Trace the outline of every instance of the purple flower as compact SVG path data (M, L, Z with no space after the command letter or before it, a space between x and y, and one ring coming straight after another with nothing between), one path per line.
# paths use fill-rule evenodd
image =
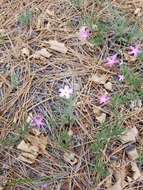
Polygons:
M118 75L118 79L119 81L123 81L125 79L124 75Z
M45 127L45 125L44 116L41 114L37 114L39 115L34 116L32 120L32 124L36 127L41 128Z
M48 190L48 184L44 183L46 184L44 184L41 186L42 190Z
M130 46L129 49L130 47L130 51L127 53L132 56L137 57L141 54L142 51L140 50L140 46L138 45L134 46Z
M117 64L119 64L119 61L117 57L117 54L115 54L109 57L107 57L107 60L105 64L106 66L111 67Z
M103 105L105 105L109 103L110 97L106 95L103 95L99 97L99 103Z
M91 34L91 32L88 27L84 26L83 25L80 29L79 34L79 39L82 41L86 41L90 38Z

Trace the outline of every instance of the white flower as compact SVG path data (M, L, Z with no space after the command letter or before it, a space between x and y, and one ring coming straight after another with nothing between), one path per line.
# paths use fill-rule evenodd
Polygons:
M59 91L60 92L59 96L64 98L69 99L73 92L73 90L67 85L65 85L64 88L60 88Z

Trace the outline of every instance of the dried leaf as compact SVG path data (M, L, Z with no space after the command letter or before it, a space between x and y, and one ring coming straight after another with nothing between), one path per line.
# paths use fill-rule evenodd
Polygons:
M102 112L100 107L96 106L94 106L93 112L97 115L95 116L100 116Z
M101 123L105 122L106 118L106 114L105 113L101 113L101 115L100 116L96 116L97 121L99 121Z
M74 153L72 152L68 153L70 152L66 152L65 154L64 152L64 160L68 163L73 166L74 165L77 163L77 159Z
M111 187L110 186L110 190L122 190L121 184L120 180L118 181Z
M31 134L32 134L36 136L40 136L41 132L37 129L36 128L32 128L31 130Z
M38 152L37 155L34 155L30 153L22 153L22 154L18 156L18 158L19 160L27 163L32 164L34 163L38 155Z
M47 153L46 149L47 143L48 145L48 140L47 136L45 136L39 133L39 130L37 133L37 130L33 130L31 135L30 133L26 138L26 139L21 141L19 145L18 144L17 149L21 150L22 151L19 157L17 158L20 160L26 162L30 164L34 163L36 159L39 154L45 154Z
M127 176L126 178L127 182L132 182L133 181L131 177Z
M25 142L23 139L17 147L17 149L24 151L29 152L30 144Z
M23 48L21 51L22 55L26 55L28 57L30 54L30 52L28 48Z
M46 148L46 147L48 143L48 138L46 136L40 135L40 137L38 136L28 135L27 140L34 146L38 147L39 153L43 153L42 154L47 152L45 152Z
M103 123L106 119L106 114L101 111L101 108L96 106L97 107L94 107L93 111L95 114L96 118L98 122Z
M68 49L66 48L64 43L61 43L55 40L49 40L48 43L50 44L50 48L53 50L57 51L61 53L67 53Z
M123 143L132 142L136 142L136 139L138 135L138 131L136 127L131 128L127 129L127 132L126 130L125 134L122 135L121 140Z
M128 156L131 160L135 160L139 157L136 147L135 146L131 147L133 146L129 147L129 149L127 146L126 151L126 152Z
M107 90L112 91L113 89L112 83L110 82L108 82L104 84L104 86Z
M110 179L113 179L113 175L114 176L114 185L110 185L113 183L113 180L111 180L110 180L108 184L107 183L108 190L123 189L123 186L124 188L127 184L127 182L125 181L127 173L125 165L123 165L119 167L117 163L116 164L112 169L110 167L109 169L112 176L112 178Z
M130 63L135 62L137 58L137 57L129 55L130 54L124 53L125 60L129 62Z
M37 23L36 28L38 29L42 28L43 21L42 14L40 15L39 16L37 20Z
M110 167L108 170L110 173L110 174L107 179L106 182L106 184L107 190L110 189L111 185L112 187L112 179L113 171Z
M24 140L22 141L21 142L17 147L17 149L22 150L22 151L30 153L34 155L38 155L37 154L39 150L37 146L33 146L29 143L26 143Z
M73 134L73 130L69 129L68 134L70 137L73 136L74 132Z
M122 186L123 188L126 184L126 183L125 179L127 175L126 167L125 166L121 166L118 170L115 170L115 174L114 175L116 179L116 181L120 181L121 188Z
M141 173L136 163L137 162L132 162L131 164L132 170L134 173L133 172L133 177L131 177L135 180L136 180L141 177Z
M42 48L42 49L35 52L32 56L34 58L39 59L43 57L48 58L53 54L51 54L49 53L46 48Z
M26 120L27 123L31 123L33 116L32 112L31 111L28 115L28 116Z
M142 16L142 12L141 8L136 8L134 12L134 15L138 17Z
M47 14L51 16L54 16L54 10L49 10L51 9L47 8L46 11Z
M90 81L94 82L98 84L105 84L107 79L107 77L108 76L99 74L95 73L97 74L93 74L90 79Z
M28 163L31 164L34 162L38 155L38 151L39 151L38 147L30 145L31 144L27 143L23 140L17 147L17 149L21 150L22 152L20 156L17 158L20 160Z

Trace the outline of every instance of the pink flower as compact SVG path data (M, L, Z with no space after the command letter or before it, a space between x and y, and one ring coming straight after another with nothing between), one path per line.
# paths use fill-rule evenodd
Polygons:
M60 88L59 91L60 92L59 96L64 98L69 99L73 92L73 90L67 85L65 85L64 88Z
M118 79L119 81L123 81L125 79L124 75L118 75Z
M44 184L40 187L42 187L42 190L48 190L48 184Z
M37 114L39 115L34 116L32 120L32 124L37 127L39 128L43 128L45 125L44 116L41 114Z
M115 54L109 57L107 57L107 60L105 64L106 66L111 67L117 64L119 64L119 61L117 57L117 54Z
M105 105L109 103L110 97L106 95L102 95L99 99L99 103L103 105Z
M141 54L142 51L140 50L140 46L138 45L134 46L130 46L130 51L127 53L132 56L137 57Z
M89 39L91 35L91 31L85 26L82 26L80 29L79 34L79 38L81 41L85 41Z

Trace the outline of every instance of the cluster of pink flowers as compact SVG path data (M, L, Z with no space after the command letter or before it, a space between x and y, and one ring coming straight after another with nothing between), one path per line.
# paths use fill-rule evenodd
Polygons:
M101 105L105 105L109 103L110 99L111 98L107 95L105 94L99 97L99 102Z
M124 75L119 74L118 77L119 82L120 81L124 81L125 78Z
M114 55L107 57L107 59L105 63L106 66L108 67L112 67L118 64L119 64L120 61L119 60L117 57L117 54L114 54Z
M110 68L112 68L112 67L117 65L120 64L120 61L117 55L118 54L113 54L115 55L112 55L108 57L107 58L105 63L105 67L106 66ZM129 55L134 57L137 58L142 52L139 45L134 45L136 46L130 46L129 49L128 53ZM101 105L105 105L109 103L110 99L110 97L109 96L105 94L106 95L102 95L99 99L99 101ZM119 74L117 77L120 82L124 81L125 77L123 76L125 75Z
M33 117L32 121L32 125L36 127L41 128L45 127L45 119L43 115L41 114L39 114L34 117ZM117 54L115 54L110 56L106 58L105 66L106 66L110 68L119 64L120 64L120 61ZM65 85L64 88L60 88L59 91L59 96L62 98L69 99L72 95L74 90L67 85ZM83 42L84 41L88 40L91 35L91 33L89 29L87 27L83 26L84 27L81 27L79 34L80 34L80 38ZM137 46L131 46L129 47L130 51L128 51L128 53L130 56L134 56L135 58L139 56L142 52L139 45L135 45ZM111 97L109 96L105 93L99 97L99 102L101 106L107 105L110 101ZM125 78L124 75L120 74L117 77L120 82L124 81Z
M42 190L48 190L48 184L44 183L46 184L44 184L41 186Z
M46 125L44 116L41 114L37 114L37 115L33 117L32 122L32 126L39 128L44 128L45 126Z
M79 38L80 40L85 42L86 41L90 38L92 34L91 35L91 30L86 26L82 26L79 31Z
M112 67L118 65L116 64L120 64L120 60L118 59L117 54L114 54L114 55L107 57L105 64L106 66L111 68ZM139 45L134 45L136 46L130 46L129 49L128 53L129 55L134 57L137 58L142 52Z
M142 52L139 45L135 45L137 46L130 46L130 51L127 53L130 55L135 57L135 58L139 56Z

